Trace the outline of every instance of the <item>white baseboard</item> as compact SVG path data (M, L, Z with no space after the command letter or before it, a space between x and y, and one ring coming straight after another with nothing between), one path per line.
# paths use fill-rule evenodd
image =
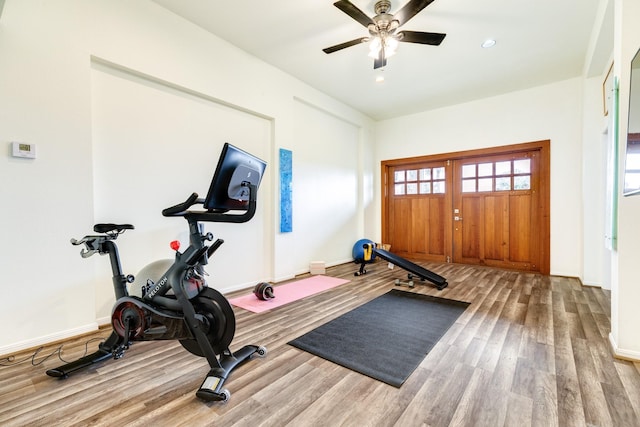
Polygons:
M340 260L335 262L329 263L328 262L327 267L331 267L346 264L354 264L354 269L357 270L357 264L355 263L353 258L349 258L349 259Z
M290 280L302 275L310 273L310 268L306 267L295 272L293 276L289 276L277 278L273 283L279 283L283 281ZM359 268L354 262L353 258L349 258L349 259L330 262L325 262L325 267L327 268L345 264L354 264L354 272Z
M612 334L610 332L609 336L609 340L614 356L621 359L630 360L636 362L640 362L640 351L637 351L622 349L619 348Z
M97 319L96 322L99 326L110 325L112 320L111 317L112 316L106 316Z
M290 280L295 279L296 275L297 274L293 274L291 275L281 276L273 279L272 283L277 284L286 281ZM299 274L303 274L307 272L308 272L307 270L306 272L298 273Z
M210 286L211 287L224 295L237 291L242 291L250 289L252 289L259 283L264 282L268 282L268 280L258 280L258 281L246 283L242 283L237 285L228 287L223 290Z
M603 286L602 283L594 282L596 281L581 280L582 285L588 287L593 287L609 290L609 289Z
M98 323L94 322L86 325L71 329L54 333L36 338L15 343L6 346L0 347L0 355L7 355L24 350L49 344L53 342L71 338L86 333L96 331L98 328Z

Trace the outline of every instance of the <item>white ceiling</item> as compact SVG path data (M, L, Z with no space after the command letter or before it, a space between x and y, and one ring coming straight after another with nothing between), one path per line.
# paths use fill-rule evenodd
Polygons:
M219 1L193 0L153 0L158 4L213 33L232 44L375 119L380 120L528 88L582 75L588 67L584 64L601 0L436 0L400 28L406 30L447 33L440 47L401 42L396 56L390 58L384 70L385 82L375 83L376 73L366 45L358 45L328 55L323 52L323 48L368 35L367 29L334 6L332 0L288 0L266 1L245 0ZM354 4L372 18L375 0L351 0ZM482 49L480 44L490 37L498 42L492 49ZM391 14L400 9L408 0L392 2ZM612 48L606 45L607 58Z

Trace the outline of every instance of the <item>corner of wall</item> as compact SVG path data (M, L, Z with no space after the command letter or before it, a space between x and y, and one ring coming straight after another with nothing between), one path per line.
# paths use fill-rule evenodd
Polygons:
M628 360L634 362L640 362L640 352L636 351L619 348L617 343L612 333L609 333L609 340L614 357L625 360Z

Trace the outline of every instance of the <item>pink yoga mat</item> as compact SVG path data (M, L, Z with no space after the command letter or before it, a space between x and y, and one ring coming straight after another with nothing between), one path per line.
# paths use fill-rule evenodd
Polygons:
M348 280L320 275L318 275L279 286L274 286L274 290L275 298L266 301L260 300L252 293L247 295L228 300L233 305L256 313L260 313L278 307L303 298L343 284L349 282Z

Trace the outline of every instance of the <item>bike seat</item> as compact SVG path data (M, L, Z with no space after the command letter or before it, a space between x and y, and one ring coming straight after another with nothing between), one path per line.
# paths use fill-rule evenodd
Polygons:
M93 228L95 232L100 233L108 233L114 231L120 233L126 230L130 230L134 229L134 226L130 224L123 224L103 223L95 224Z

